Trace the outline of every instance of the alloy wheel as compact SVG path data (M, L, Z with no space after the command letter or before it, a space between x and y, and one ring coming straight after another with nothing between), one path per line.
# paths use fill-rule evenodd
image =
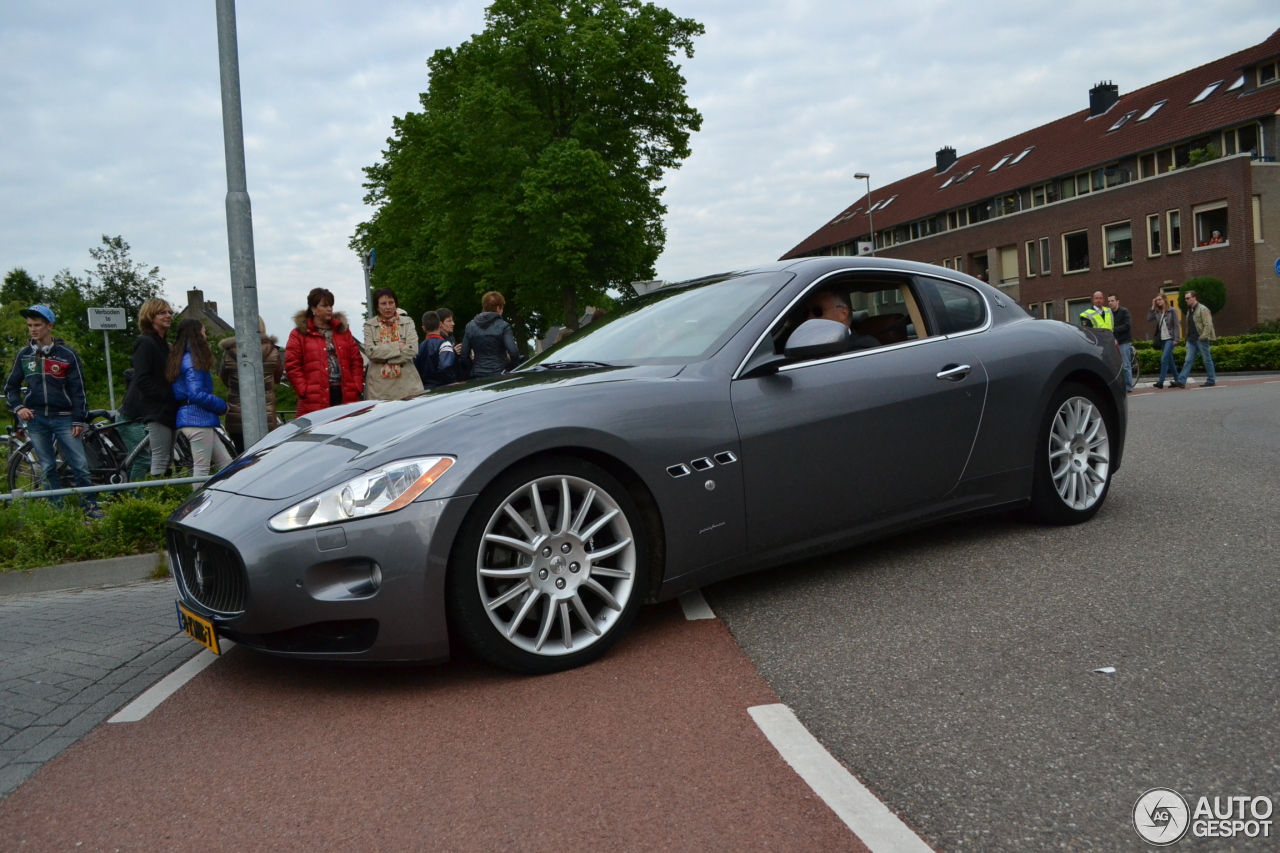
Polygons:
M1073 510L1087 510L1101 498L1108 479L1110 452L1108 433L1103 414L1093 402L1081 396L1075 396L1064 401L1055 415L1049 433L1049 464L1054 486L1061 500Z

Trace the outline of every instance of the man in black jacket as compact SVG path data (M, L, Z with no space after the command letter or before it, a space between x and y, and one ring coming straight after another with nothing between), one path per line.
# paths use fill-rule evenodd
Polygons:
M1113 333L1120 349L1127 392L1132 392L1134 387L1132 366L1133 358L1131 315L1128 309L1121 307L1117 294L1112 293L1107 299L1113 315Z
M30 341L17 355L5 386L5 396L8 407L25 425L44 475L44 488L55 489L62 487L57 474L55 440L72 471L76 488L92 486L83 442L80 437L88 417L86 396L79 357L63 340L53 338L54 312L46 305L34 305L20 312L26 320ZM86 514L93 518L103 517L94 498L90 494L86 499Z

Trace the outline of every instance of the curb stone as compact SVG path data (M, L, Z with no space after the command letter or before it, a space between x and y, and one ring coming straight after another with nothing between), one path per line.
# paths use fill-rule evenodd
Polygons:
M71 563L27 570L0 571L0 597L25 594L77 589L132 582L149 579L157 568L165 564L164 552L153 553Z

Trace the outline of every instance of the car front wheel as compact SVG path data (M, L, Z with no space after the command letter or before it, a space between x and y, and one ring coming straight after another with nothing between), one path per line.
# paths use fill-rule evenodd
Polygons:
M1032 504L1033 511L1044 522L1062 525L1079 523L1090 519L1102 505L1109 489L1112 467L1111 425L1109 415L1094 390L1077 383L1065 383L1054 395L1048 407L1037 438Z
M447 596L456 628L475 653L495 664L526 673L552 672L579 666L601 656L627 629L647 589L647 556L644 528L638 509L625 488L603 469L576 458L547 459L508 472L485 490L467 518L451 559Z

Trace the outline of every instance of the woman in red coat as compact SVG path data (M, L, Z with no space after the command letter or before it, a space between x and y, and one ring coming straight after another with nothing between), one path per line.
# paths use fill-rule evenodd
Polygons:
M290 332L285 353L286 374L298 397L296 416L300 417L323 408L362 400L364 368L360 346L350 331L344 314L333 312L334 296L328 289L315 288L308 295L308 308L295 316L296 328Z

